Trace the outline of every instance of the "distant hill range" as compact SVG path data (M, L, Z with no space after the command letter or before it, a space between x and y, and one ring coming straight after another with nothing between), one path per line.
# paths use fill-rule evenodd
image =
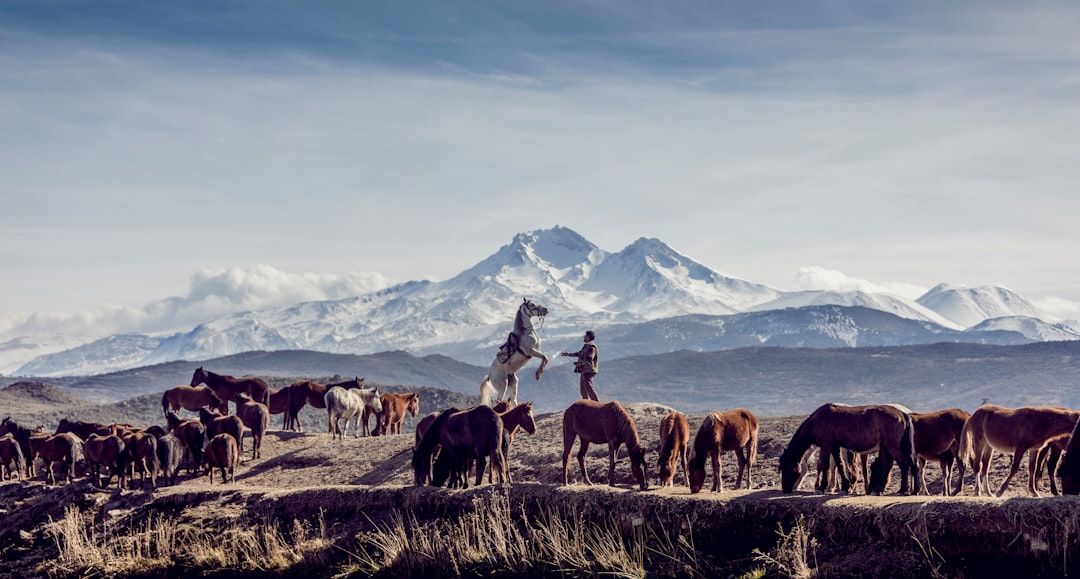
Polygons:
M100 374L184 360L212 360L246 352L299 350L358 355L401 350L426 361L428 355L440 355L485 368L511 328L513 317L524 296L549 307L550 315L538 323L545 353L577 349L583 329L596 329L604 362L640 355L767 346L802 348L872 347L930 344L940 342L1009 345L1080 339L1077 322L1054 319L1017 294L1000 287L964 288L941 284L914 301L881 293L813 291L787 292L715 272L655 239L641 238L615 254L604 251L569 229L557 227L519 234L492 255L453 278L441 282L413 281L356 297L229 314L182 330L158 334L121 334L88 341L62 335L35 340L24 335L0 344L0 367L18 376L51 377ZM552 371L567 364L555 357Z
M657 402L691 413L744 407L764 416L804 415L823 403L835 401L853 404L900 403L920 412L959 406L970 411L985 401L1006 406L1053 405L1080 408L1080 341L1005 346L963 343L941 343L913 346L839 348L749 347L707 352L681 351L631 356L603 361L596 383L602 399L630 402ZM463 394L459 401L475 402L486 369L439 355L419 356L400 351L365 355L350 355L308 351L248 352L199 362L176 361L90 377L38 378L78 397L105 405L161 392L178 384L187 384L198 365L222 374L262 376L278 388L295 378L360 375L377 384L438 389ZM533 376L535 360L521 372L520 401L533 401L539 412L560 411L578 397L577 378L566 365L551 367L538 383ZM26 379L0 378L0 386ZM439 409L427 404L421 409L424 413Z

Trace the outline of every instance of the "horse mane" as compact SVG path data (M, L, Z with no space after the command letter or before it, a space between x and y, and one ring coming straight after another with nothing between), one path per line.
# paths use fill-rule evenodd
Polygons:
M446 409L440 413L427 429L416 446L413 457L413 464L414 468L422 461L430 460L430 456L434 451L435 447L439 445L441 441L441 431L450 415L460 410L452 407Z
M617 412L617 420L616 424L619 432L619 437L627 446L628 451L632 453L636 450L640 450L640 438L636 426L629 413L625 408L619 405L619 412Z
M812 413L802 422L793 435L788 445L783 452L781 458L781 465L784 465L784 457L788 457L795 462L799 462L806 453L815 443L812 436L811 430L815 421L817 420L817 415L828 405L823 405L817 409Z

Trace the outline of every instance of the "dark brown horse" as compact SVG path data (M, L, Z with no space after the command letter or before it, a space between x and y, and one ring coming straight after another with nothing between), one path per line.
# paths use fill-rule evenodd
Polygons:
M33 478L35 474L34 458L35 454L31 444L31 437L34 431L29 428L20 425L9 417L5 417L0 423L0 437L10 433L15 439L19 446L26 463L26 474L28 478Z
M128 432L120 435L124 443L124 452L131 485L133 488L135 472L139 472L139 487L145 486L145 478L149 474L152 488L157 489L157 476L160 466L157 454L157 441L154 436L142 430ZM120 433L115 427L114 432Z
M160 473L164 480L171 486L176 484L176 476L180 468L185 452L185 447L182 441L176 436L170 433L157 437L157 449L158 461L161 469Z
M858 453L867 453L877 448L883 457L884 465L883 472L889 472L895 460L903 473L915 471L915 493L919 490L918 466L915 459L914 428L910 415L892 405L851 406L835 404L825 404L809 415L798 428L780 458L781 486L784 493L791 493L803 474L800 467L806 454L816 445L820 450L818 491L825 492L829 487L831 458L841 467L836 469L842 479L843 487L850 488L849 468L843 456L842 448ZM900 493L908 493L908 477L903 476ZM885 488L870 487L870 494L880 494Z
M401 434L402 426L406 413L414 417L418 415L420 394L412 391L412 393L381 393L382 411L376 417L377 425L375 431L375 435L396 434ZM366 431L369 411L366 407L362 420Z
M84 441L92 434L98 434L103 436L111 434L111 425L74 420L69 418L64 418L59 421L55 434L59 434L69 432L74 434Z
M660 487L672 486L678 460L682 463L685 485L690 486L687 467L687 460L689 444L689 423L685 415L679 412L670 412L663 417L659 426L659 438L660 444L658 460L659 483Z
M1062 483L1061 488L1062 493L1068 495L1075 495L1080 494L1080 439L1076 428L1080 428L1080 422L1078 422L1077 427L1074 427L1065 450L1063 459L1057 473L1061 478Z
M238 444L238 450L242 456L243 450L243 435L245 428L243 421L239 416L230 414L226 415L219 414L213 411L204 408L199 410L199 419L206 429L206 436L208 440L221 433L227 433L233 435Z
M1048 474L1049 484L1052 495L1059 496L1059 490L1057 486L1055 473L1058 473L1058 463L1062 456L1066 452L1072 435L1064 435L1049 440L1045 446L1038 453L1036 476L1036 490L1038 490L1038 482L1041 478L1045 469ZM960 464L964 464L961 460Z
M83 442L79 437L71 433L62 433L46 436L41 440L37 455L41 457L46 468L46 476L48 484L56 484L54 467L60 464L67 483L73 481L75 476L75 462L82 453Z
M166 390L162 397L162 403L163 415L170 411L178 411L182 409L195 412L202 408L208 407L223 414L228 413L228 406L226 401L218 397L210 387L201 385L197 386L180 385Z
M220 468L222 483L235 482L235 470L239 463L239 452L236 440L229 434L223 433L217 435L211 439L207 446L205 456L206 462L209 468L210 483L213 484L214 468Z
M199 367L194 371L190 386L195 387L205 383L217 396L223 400L236 403L236 395L242 393L247 394L253 401L268 404L269 388L266 382L259 378L254 377L248 378L235 378L231 376L217 374ZM228 413L226 409L223 413Z
M506 481L505 457L502 452L503 424L498 414L488 406L481 405L466 410L448 409L440 413L423 434L413 454L412 463L416 485L420 486L429 483L441 487L446 478L432 477L432 456L437 446L443 447L438 458L452 467L445 473L452 479L456 479L465 468L466 458L475 457L477 468L476 485L482 484L482 476L490 459L492 471L498 473L499 482Z
M276 389L271 388L269 393L267 407L271 416L279 414L283 415L282 430L287 430L289 402L289 393L288 386L284 388Z
M166 416L168 428L173 435L180 439L186 449L185 458L189 475L200 471L203 463L203 450L206 440L206 432L205 427L199 420L182 420L174 411L169 411Z
M21 480L27 478L26 469L26 462L20 446L13 434L7 433L0 437L0 480L6 480L13 479L16 473ZM16 465L13 472L11 468L12 464Z
M741 488L745 472L747 490L751 487L751 469L756 459L759 427L758 419L748 410L740 408L722 412L712 412L706 415L695 437L690 455L689 468L689 486L692 494L699 492L703 486L706 476L705 468L706 460L711 460L713 479L711 490L715 492L723 492L721 461L722 452L735 451L738 462L738 472L735 488Z
M609 486L615 486L614 474L617 454L620 446L625 444L631 461L631 471L641 490L646 490L648 485L645 456L645 450L641 447L637 426L629 413L617 400L606 403L583 399L573 403L563 412L563 450L562 461L564 476L564 484L569 484L569 457L576 437L581 439L580 449L577 456L583 479L586 484L592 485L585 464L589 443L608 444L609 452Z
M302 425L299 419L301 410L307 405L317 409L326 409L325 396L328 389L334 386L340 386L346 388L366 389L365 378L361 377L356 377L352 380L333 384L323 384L308 380L302 380L295 382L288 387L286 421L286 429L293 429L302 432ZM332 433L332 427L327 431Z
M1037 466L1039 461L1039 450L1052 439L1071 433L1080 417L1080 412L1059 407L1024 407L1013 409L987 404L976 409L966 423L961 436L960 451L962 459L970 463L975 476L975 495L991 494L988 477L989 464L995 450L1013 455L1009 473L997 492L997 496L1001 496L1016 473L1025 452L1031 450L1029 458L1029 495L1040 496L1035 487Z
M124 441L118 436L111 434L103 436L93 432L85 441L83 448L84 458L93 480L94 485L104 489L108 487L113 476L116 475L118 480L118 488L123 488L125 484L126 462ZM103 469L107 475L103 484L101 477Z
M261 445L269 426L270 412L266 405L252 400L245 394L241 393L236 396L237 415L251 432L253 444L252 455L253 460L261 457Z

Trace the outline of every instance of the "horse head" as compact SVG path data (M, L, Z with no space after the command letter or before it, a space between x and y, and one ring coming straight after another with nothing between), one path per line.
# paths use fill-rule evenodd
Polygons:
M648 490L649 487L648 482L646 457L644 448L640 446L632 449L628 447L628 453L631 460L631 471L636 481L638 482L640 490Z
M202 367L198 367L194 372L190 385L192 387L196 387L205 382L207 378L206 373Z
M524 311L529 317L545 317L548 313L548 308L537 303L531 301L527 298L523 298L523 303L519 309Z
M792 452L789 447L782 453L779 463L779 468L781 475L781 487L783 493L788 494L792 493L801 475L800 468L801 457L795 455L798 453Z

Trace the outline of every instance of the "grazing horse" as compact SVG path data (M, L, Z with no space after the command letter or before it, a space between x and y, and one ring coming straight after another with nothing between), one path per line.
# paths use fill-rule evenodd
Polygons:
M235 482L235 470L240 461L237 442L230 434L222 433L213 437L207 445L205 457L209 470L210 483L213 483L214 467L220 468L222 483Z
M581 443L577 457L583 479L586 484L592 485L585 464L585 459L590 443L609 444L609 486L615 486L614 476L617 453L622 444L626 445L631 462L631 471L641 490L646 490L648 486L645 452L641 446L637 427L629 412L617 401L602 403L596 401L581 399L572 404L563 412L563 450L562 461L564 476L564 484L569 484L569 456L576 437L580 437Z
M116 475L118 480L118 488L123 488L125 484L126 463L125 446L123 440L115 434L101 435L93 432L85 441L83 447L84 459L90 471L95 486L103 489L108 487L113 476ZM101 480L102 468L107 468L107 476L103 484Z
M152 489L157 489L157 474L160 469L160 465L157 453L157 441L154 436L144 431L131 431L126 434L119 434L124 443L124 449L131 485L134 486L134 477L137 469L140 477L139 484L140 488L145 486L146 474L150 475ZM118 434L118 429L114 427L113 432Z
M689 486L691 493L698 493L703 486L706 476L705 468L706 460L711 460L713 479L711 490L715 492L723 492L721 458L724 451L735 450L738 462L738 472L735 488L741 488L745 472L747 490L751 487L751 469L756 459L758 441L759 423L755 415L745 409L739 408L723 412L712 412L706 415L695 437L690 454L689 469Z
M360 427L359 422L364 408L369 408L376 414L382 411L382 404L380 395L377 388L371 389L351 389L339 386L335 386L328 389L325 396L329 428L333 438L344 438L347 433L350 419L354 421L354 437L360 437ZM343 418L345 422L345 429L341 429L340 422Z
M197 386L180 385L166 390L162 397L162 404L163 414L167 414L170 410L177 411L182 409L195 412L204 407L208 407L224 414L228 413L228 406L226 401L218 397L210 387L201 385Z
M230 414L226 415L219 414L202 407L199 411L199 420L206 429L206 437L209 439L223 432L233 435L238 444L238 450L242 456L243 450L243 435L245 427L243 420L239 416Z
M471 457L476 460L476 486L480 485L489 460L492 472L498 474L499 482L505 482L507 478L505 457L502 448L504 430L501 418L490 406L480 405L466 410L447 409L440 413L424 433L413 455L412 462L416 484L420 486L429 480L433 486L441 486L446 480L446 474L453 480L459 479L467 468L465 460ZM443 447L438 459L451 467L440 476L431 476L431 459L436 446ZM463 486L468 488L467 474Z
M47 484L56 484L53 467L59 463L62 468L67 482L73 481L75 476L75 462L82 453L83 441L73 433L62 433L46 436L40 443L37 455L41 457L46 467Z
M418 416L419 408L419 393L385 393L381 394L382 411L376 415L376 424L375 435L396 434L401 434L403 422L407 411L412 417ZM368 432L369 409L365 409L362 419L364 431Z
M169 411L166 416L168 427L171 433L181 440L186 450L185 456L189 475L198 472L202 468L204 444L207 440L205 426L197 420L182 420L175 412Z
M978 407L966 422L961 435L960 446L961 459L969 462L975 475L975 495L991 494L988 477L990 461L995 450L1013 455L1009 472L996 494L1001 496L1018 470L1024 453L1031 449L1029 460L1029 494L1036 497L1041 496L1035 487L1037 466L1039 460L1038 451L1052 439L1071 433L1080 417L1080 411L1054 407L1024 407L1013 409L988 404Z
M850 488L849 470L841 450L848 449L856 453L867 453L877 449L883 457L884 472L889 472L894 461L899 464L902 474L914 470L916 493L919 489L918 467L915 459L914 428L910 414L890 405L850 406L835 404L824 404L809 415L798 428L780 458L781 484L783 493L791 493L804 474L799 467L805 456L815 445L820 447L818 491L823 493L829 488L830 472L830 458L837 462L837 469L844 488ZM908 493L908 477L903 476L900 493ZM885 489L877 487L869 487L870 494L880 494Z
M185 453L185 448L183 442L176 436L170 433L157 437L157 454L162 478L167 481L170 486L175 485L177 472L178 472Z
M26 463L26 472L27 478L33 478L35 474L34 458L35 454L31 445L31 438L34 431L26 427L21 426L9 417L5 417L0 423L0 437L10 433L15 439L19 446Z
M245 393L253 400L264 404L268 404L269 388L266 382L259 378L236 378L226 375L221 375L199 368L194 371L190 386L195 387L205 383L221 400L235 403L237 394Z
M248 429L250 429L253 441L252 460L261 458L261 444L269 426L270 412L266 405L252 400L246 394L240 393L236 397L237 414ZM239 452L239 440L238 445Z
M26 462L20 446L13 434L7 433L0 437L0 480L6 480L13 479L16 473L19 478L25 480L26 476ZM15 470L11 471L11 463L15 463Z
M288 407L286 417L286 428L293 429L295 423L295 430L302 432L302 425L299 418L300 412L306 404L316 409L326 409L325 397L326 391L333 386L355 389L366 389L365 378L361 377L356 377L351 380L334 384L323 384L308 380L302 380L295 382L288 387Z
M680 412L674 411L665 415L662 419L659 426L659 434L660 446L658 459L659 485L663 487L673 485L673 480L677 467L677 461L681 460L684 474L684 482L689 488L690 484L687 467L687 461L689 438L689 423L685 415Z
M493 396L496 402L502 399L504 393L508 395L508 400L513 404L517 403L518 380L515 373L526 365L532 357L540 357L541 363L535 373L536 381L540 379L550 359L540 349L540 339L531 322L532 317L542 318L548 314L548 308L530 301L526 298L519 307L515 319L511 338L504 347L507 351L497 354L480 386L480 404L491 404ZM509 346L515 342L517 346Z

